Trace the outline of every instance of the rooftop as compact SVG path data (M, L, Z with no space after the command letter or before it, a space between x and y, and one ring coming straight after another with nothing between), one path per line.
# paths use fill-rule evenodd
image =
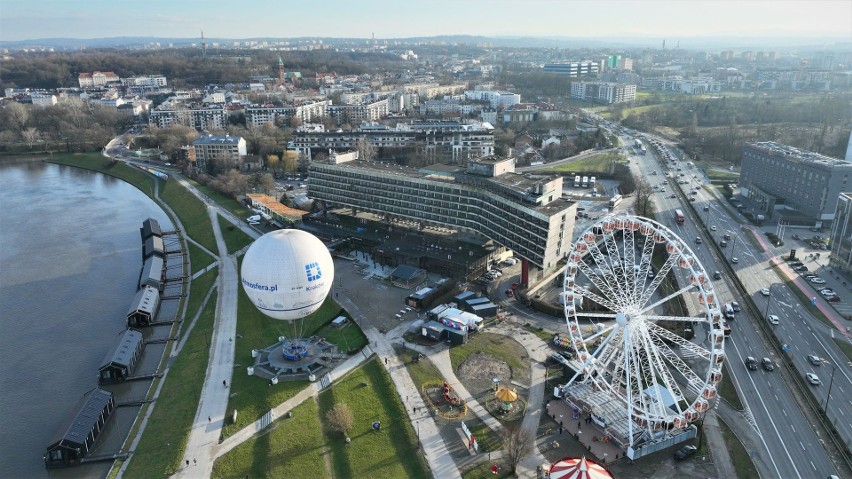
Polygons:
M242 137L236 136L215 136L210 135L203 137L199 138L194 141L194 145L207 144L231 144L235 145L239 143L242 139Z
M114 364L129 366L132 364L134 355L143 339L142 333L140 331L128 328L123 333L121 337L107 354L102 362L101 368Z
M82 404L77 414L67 428L61 432L54 442L49 448L50 449L66 441L73 444L78 445L85 444L86 439L98 421L101 413L104 409L112 400L113 396L112 392L97 388L82 400Z
M803 162L833 167L847 166L852 167L852 162L827 156L817 153L770 141L766 142L759 142L747 143L747 145L778 155L782 155L790 159Z

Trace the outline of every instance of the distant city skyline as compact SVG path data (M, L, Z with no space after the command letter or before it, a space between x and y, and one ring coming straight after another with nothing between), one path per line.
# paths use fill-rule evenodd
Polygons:
M215 0L148 1L141 3L92 0L86 2L5 0L0 11L0 42L52 38L164 37L169 38L198 38L202 29L206 37L235 39L262 37L285 38L308 37L369 38L374 34L377 39L459 35L595 38L645 38L657 41L667 39L672 47L678 42L698 37L776 38L780 41L798 37L824 38L827 42L852 41L852 0L795 0L685 1L663 0L634 1L540 0L513 1L505 0L441 0L402 2L383 0L325 0L321 2L279 2L268 0L247 0L238 3Z

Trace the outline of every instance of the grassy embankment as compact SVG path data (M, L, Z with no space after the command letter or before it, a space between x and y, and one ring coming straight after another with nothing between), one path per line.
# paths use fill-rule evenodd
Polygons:
M734 466L737 478L756 478L760 476L750 457L749 453L725 422L720 419L718 421L723 434L727 449Z

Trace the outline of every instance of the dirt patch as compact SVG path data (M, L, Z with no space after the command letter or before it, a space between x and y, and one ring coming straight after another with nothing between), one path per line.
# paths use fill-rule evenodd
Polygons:
M478 351L470 355L458 368L458 376L461 381L468 389L472 394L476 395L474 391L481 391L488 390L493 388L493 378L498 376L505 385L512 379L512 371L509 365L504 361L498 359L484 352Z

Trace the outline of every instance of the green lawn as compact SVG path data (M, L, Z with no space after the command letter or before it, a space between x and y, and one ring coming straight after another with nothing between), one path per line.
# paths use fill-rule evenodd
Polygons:
M326 433L326 441L332 453L331 458L333 472L332 477L347 478L375 477L380 478L427 478L431 476L418 450L415 428L409 421L406 412L389 376L382 366L374 359L319 395L320 418L325 423L325 414L337 403L347 404L353 414L354 426L350 433L351 443L347 444L339 433ZM372 424L375 420L381 423L381 431L373 431Z
M719 385L719 394L724 399L733 407L739 411L743 411L744 407L739 397L728 370L727 365L723 372L723 377L721 382Z
M845 339L835 338L834 339L835 342L841 350L846 356L849 361L852 362L852 346Z
M270 386L268 381L254 376L247 376L246 367L255 364L251 354L252 349L260 349L275 343L279 336L294 337L308 337L315 334L341 313L341 308L329 296L316 312L302 319L294 321L283 321L270 318L261 313L250 301L241 286L238 290L238 312L237 333L234 362L235 368L231 386L231 396L228 406L228 412L238 409L238 419L236 423L226 425L223 431L223 437L227 437L260 418L269 410L292 397L309 384L308 380L298 381L281 381L276 385ZM347 331L340 336L354 341L354 334ZM343 329L358 328L354 324Z
M180 354L172 366L151 417L124 476L128 478L139 478L160 477L173 474L179 470L182 457L197 408L207 365L215 312L216 294L214 294L204 309ZM192 297L205 295L206 291L194 291ZM204 275L215 274L215 270Z
M738 478L758 478L760 476L748 452L733 432L721 418L717 418L722 431L728 452L735 468L736 474ZM722 451L717 451L718 454L722 454Z
M206 185L203 185L193 180L187 180L194 186L214 201L239 218L243 217L251 211L238 201L235 198L213 189Z
M187 235L212 252L219 253L207 209L203 202L196 197L188 190L175 181L168 181L160 185L160 197L166 202L171 205L184 227Z
M330 477L325 468L325 456L327 452L321 427L316 399L310 398L292 410L294 417L278 419L264 433L241 444L215 462L212 474L212 478L226 478L247 477L256 478L267 477L306 478Z
M326 340L338 346L339 353L353 354L361 350L369 342L363 332L351 319L345 326L338 328L334 328L329 325L325 326L316 333L319 336L326 338Z
M530 367L526 352L522 345L513 339L503 335L484 332L475 335L464 345L455 346L450 349L450 353L453 369L457 371L461 364L472 354L479 351L506 362L512 370L512 378L523 383L530 383Z
M423 384L439 382L444 380L436 366L426 357L419 359L417 363L410 361L418 352L405 348L397 348L396 353L402 360L406 366L407 370L418 390L422 390Z
M218 214L218 220L221 232L227 248L228 253L232 254L253 242L253 239L237 227Z
M113 163L110 159L104 157L99 153L80 153L63 155L59 154L51 156L46 162L72 166L95 171L111 176L119 178L136 187L149 196L153 197L153 180L151 176L122 162Z
M713 169L708 169L704 171L709 179L712 181L737 181L740 176L738 173L730 172L726 172Z
M216 260L202 249L192 242L187 242L189 255L191 259L192 265L191 273L194 274L208 266Z
M462 472L462 479L501 479L515 477L511 473L507 463L501 460L491 462L487 461L478 464ZM493 463L497 463L501 469L498 474L492 474L491 469Z
M626 163L625 158L613 153L605 153L603 154L595 155L556 166L551 169L558 172L610 174L613 162L620 163Z

